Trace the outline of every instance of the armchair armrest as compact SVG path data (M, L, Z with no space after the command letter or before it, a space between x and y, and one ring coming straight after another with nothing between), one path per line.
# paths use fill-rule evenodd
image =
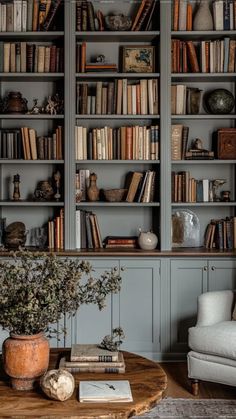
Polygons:
M232 316L232 308L234 297L233 291L229 290L224 291L206 292L198 297L198 311L197 322L196 326L207 326L215 324L223 321L227 321L231 320Z

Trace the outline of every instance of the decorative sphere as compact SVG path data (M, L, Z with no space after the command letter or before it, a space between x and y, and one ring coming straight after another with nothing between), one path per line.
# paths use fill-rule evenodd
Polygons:
M229 90L225 89L215 89L207 94L204 98L205 105L207 112L211 113L212 114L227 114L231 112L234 106L235 102L234 96L233 95Z
M55 400L64 401L71 397L73 393L75 386L75 381L73 375L68 371L64 369L53 369L55 370L50 370L41 378L40 383L42 389L46 395L50 398Z

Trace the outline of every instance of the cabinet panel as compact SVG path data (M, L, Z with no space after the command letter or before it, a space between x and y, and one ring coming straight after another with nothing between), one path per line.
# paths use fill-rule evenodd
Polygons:
M188 328L195 325L196 321L197 305L197 297L203 292L207 291L207 261L203 260L173 260L171 263L171 276L170 299L170 317L171 327L170 331L171 337L171 352L178 352L187 351L188 332Z
M220 260L213 260L209 261L209 270L208 287L209 291L222 290L231 289L235 289L236 285L236 260L224 260L218 259Z
M111 333L112 325L112 313L113 297L108 295L106 302L106 306L103 310L99 311L98 307L94 305L84 305L80 307L75 317L70 319L66 318L67 333L65 337L65 346L71 346L72 343L96 343L100 342L104 336ZM96 260L89 260L93 267L94 271L92 275L96 277L103 273L105 271L115 267L119 267L119 261L115 260L104 260L98 259Z
M160 265L160 261L150 260L125 259L120 262L124 269L122 273L122 285L119 297L119 310L116 309L114 313L114 320L115 324L119 324L124 330L125 338L122 349L134 352L156 352L160 350L160 344L159 340L160 330L160 275L159 271Z

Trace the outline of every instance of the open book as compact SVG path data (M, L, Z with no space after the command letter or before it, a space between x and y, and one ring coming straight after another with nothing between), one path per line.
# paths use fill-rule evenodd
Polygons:
M94 380L92 381L80 381L79 386L79 401L82 402L132 402L133 400L130 385L128 380L108 380L104 381Z

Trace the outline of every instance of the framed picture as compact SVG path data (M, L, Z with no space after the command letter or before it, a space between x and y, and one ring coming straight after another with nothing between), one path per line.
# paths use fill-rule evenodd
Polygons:
M122 55L122 72L146 73L151 73L155 71L155 56L154 58L155 46L140 45L142 46L135 46L123 46Z

